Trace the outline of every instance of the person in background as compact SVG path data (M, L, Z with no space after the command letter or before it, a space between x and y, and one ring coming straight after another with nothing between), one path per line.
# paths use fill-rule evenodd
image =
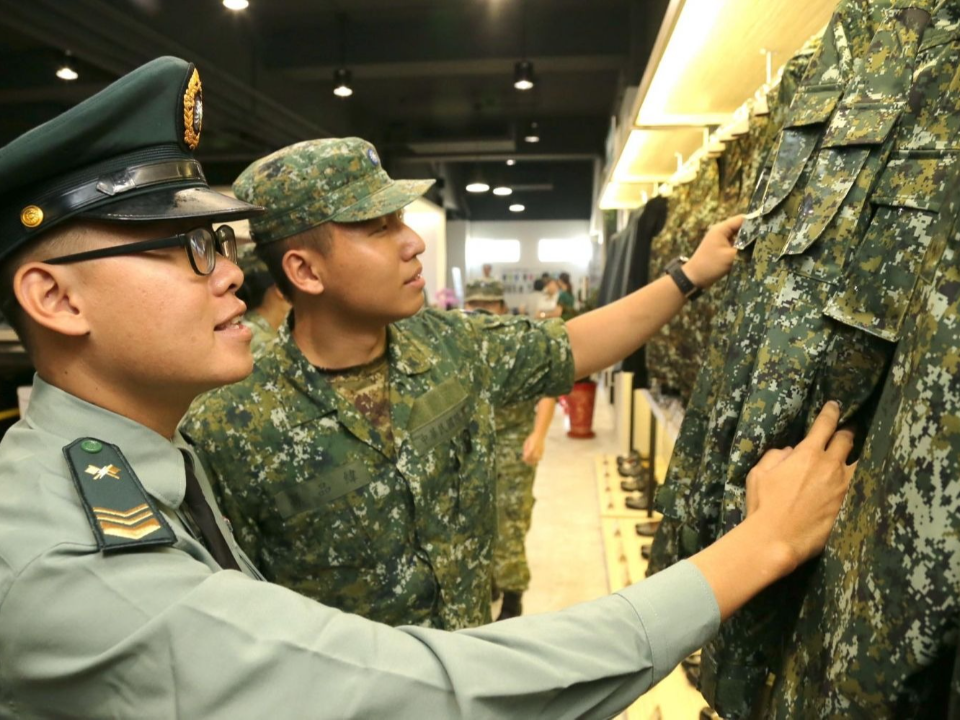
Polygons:
M543 290L544 298L538 309L537 318L542 319L560 318L566 321L576 316L573 295L564 287L559 279L551 278L546 283Z
M556 405L555 398L545 397L535 403L523 402L495 409L496 432L498 536L494 549L494 597L502 591L503 601L497 621L522 615L522 597L530 582L530 572L525 551L525 539L530 529L535 498L533 492L537 464L543 456L546 436ZM465 294L465 310L504 315L508 313L501 282L480 280L468 284ZM530 419L535 406L535 420Z
M483 279L488 279L486 280L492 279L492 269L493 269L491 264L483 264L482 269Z
M275 338L280 325L285 321L291 309L291 305L279 290L266 265L257 255L252 245L246 245L238 250L238 263L244 275L243 283L236 293L238 298L246 304L248 309L242 321L252 332L251 350L255 352Z

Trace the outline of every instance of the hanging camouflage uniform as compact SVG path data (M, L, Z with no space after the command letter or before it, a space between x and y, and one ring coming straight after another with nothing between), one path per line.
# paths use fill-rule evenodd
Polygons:
M701 354L707 343L713 311L709 298L705 297L706 302L686 307L646 344L647 364L651 383L665 394L678 395L686 401L689 397L701 360ZM702 163L694 181L679 188L676 203L671 197L666 228L654 239L651 247L650 278L662 277L667 264L677 256L691 256L711 223L717 220L719 182L719 172L716 160L707 158ZM722 292L719 285L714 289L718 295Z
M870 201L877 209L842 283L825 308L828 316L887 342L900 341L856 475L822 559L815 565L775 689L772 717L944 717L956 654L960 589L960 321L960 189L957 182L960 124L960 1L948 0L940 3L921 41L907 109L900 121L894 152Z
M648 574L653 574L698 551L703 545L694 527L697 512L688 499L697 480L702 457L710 411L715 405L720 388L730 329L738 322L740 287L746 281L752 269L749 263L752 246L741 250L732 272L726 279L726 288L715 319L711 342L690 401L687 405L683 424L675 446L666 483L657 493L657 507L664 516L652 547ZM773 148L801 79L819 46L819 37L809 43L787 63L780 83L767 94L769 117L751 125L751 134L757 134L749 172L750 186L754 188L749 208L756 209L762 199ZM681 533L686 537L681 549Z

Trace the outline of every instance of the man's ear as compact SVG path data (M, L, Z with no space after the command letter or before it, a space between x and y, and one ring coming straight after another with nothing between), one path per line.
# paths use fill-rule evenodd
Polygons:
M324 281L325 263L324 258L319 251L311 248L294 248L287 251L283 257L282 264L285 274L293 286L298 290L309 295L319 296L325 289Z
M28 262L18 269L14 277L14 291L17 299L24 312L38 325L58 334L70 336L83 336L90 332L89 320L84 313L84 302L75 279L75 274L69 268L47 265L37 262Z

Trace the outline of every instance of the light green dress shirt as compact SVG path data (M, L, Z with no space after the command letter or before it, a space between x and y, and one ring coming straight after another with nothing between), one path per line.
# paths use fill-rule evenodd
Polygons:
M701 573L687 561L611 596L562 611L456 632L413 627L392 628L332 609L258 578L224 526L223 530L245 572L221 570L177 515L186 488L181 449L189 449L179 435L172 442L132 421L69 395L37 378L27 415L0 442L0 717L33 718L418 718L607 718L616 715L716 632L720 620L717 604ZM79 437L90 436L117 445L176 533L176 545L105 554L99 551L61 450ZM209 503L214 502L199 463L195 463Z

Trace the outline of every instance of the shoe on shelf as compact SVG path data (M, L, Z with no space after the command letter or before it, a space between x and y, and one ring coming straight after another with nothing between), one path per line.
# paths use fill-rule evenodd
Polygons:
M628 509L641 510L646 510L650 507L645 494L639 494L637 495L632 495L625 498L625 504Z
M500 614L496 620L499 621L510 619L515 617L519 617L522 613L522 593L504 590L503 593L503 600Z
M655 535L659 526L659 520L648 520L646 521L638 522L635 527L637 535L644 537L651 537Z
M651 552L652 544L647 542L646 544L642 545L640 555L643 560L649 560L651 556Z

